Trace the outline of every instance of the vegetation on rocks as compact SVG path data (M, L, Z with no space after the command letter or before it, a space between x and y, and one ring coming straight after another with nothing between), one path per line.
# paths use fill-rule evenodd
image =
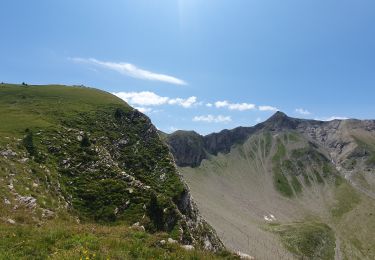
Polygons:
M0 110L3 116L0 126L0 182L0 216L4 223L43 225L52 219L60 219L62 215L68 214L76 217L78 222L87 223L94 225L128 226L134 223L152 233L165 232L181 243L193 245L197 248L207 249L215 251L222 250L223 246L213 230L201 217L190 197L189 190L182 180L175 167L167 146L161 141L157 131L148 118L118 98L106 92L84 87L50 86L24 86L3 84L0 89Z

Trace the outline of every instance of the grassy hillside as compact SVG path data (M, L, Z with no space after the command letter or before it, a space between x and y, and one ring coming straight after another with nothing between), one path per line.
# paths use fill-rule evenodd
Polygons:
M125 104L122 100L106 92L84 87L77 87L53 85L49 86L27 86L0 84L0 107L2 114L2 123L0 126L0 132L4 134L13 134L18 136L23 135L25 128L55 128L56 124L60 124L65 120L73 120L78 117L78 113L91 112L98 110L105 107L111 107L120 106L126 109L130 110L131 108Z
M167 147L161 141L156 129L148 118L113 95L99 90L83 87L53 86L33 86L0 84L0 224L3 248L1 257L6 258L12 255L22 258L28 258L29 250L35 246L41 250L33 259L42 259L49 255L56 258L68 258L78 256L87 239L95 244L91 248L100 260L110 255L115 259L130 257L134 254L134 258L163 258L164 255L171 259L179 253L184 258L198 258L205 255L215 257L209 253L185 252L176 245L163 247L155 246L148 247L150 242L160 238L158 234L198 248L217 251L223 248L211 227L200 216L191 200L188 190L177 172ZM140 233L129 231L130 235L123 241L121 228L135 224L140 228ZM143 236L146 244L141 246ZM154 236L143 232L143 228ZM53 227L62 227L55 231Z
M208 251L196 250L185 250L179 244L161 243L160 241L167 241L169 236L165 233L150 234L142 231L138 231L124 226L111 226L92 224L78 224L71 221L51 221L40 227L27 225L0 225L0 259L94 259L185 259L237 259L229 253L220 253L214 254Z

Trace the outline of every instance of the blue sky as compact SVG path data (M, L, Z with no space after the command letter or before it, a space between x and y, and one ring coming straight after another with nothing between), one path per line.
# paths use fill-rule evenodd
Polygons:
M33 1L3 0L0 4L0 81L15 83L24 81L30 84L58 83L63 84L81 84L102 89L116 94L146 113L159 129L168 132L178 129L192 129L204 134L241 125L249 126L266 119L278 109L294 117L325 119L334 117L375 118L375 0L282 0L238 0L234 1L212 0L135 0L131 1L121 0L66 0L62 1L38 0Z

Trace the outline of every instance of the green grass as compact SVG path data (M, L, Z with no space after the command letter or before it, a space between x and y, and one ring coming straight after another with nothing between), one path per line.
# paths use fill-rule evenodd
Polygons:
M293 190L289 182L287 177L283 174L282 167L286 162L287 167L289 165L287 160L283 162L284 161L282 161L286 155L286 149L284 145L280 139L279 140L278 138L277 143L276 151L272 158L273 170L273 179L274 185L277 191L278 191L283 195L287 197L291 197L294 195Z
M313 173L318 183L324 183L324 180L323 179L317 170L313 169Z
M302 191L302 186L298 179L294 174L292 177L291 184L296 194L301 193Z
M289 141L296 142L298 142L300 139L299 134L295 132L290 132L288 135L288 137Z
M304 182L307 186L311 186L312 185L309 177L306 173L303 173Z
M334 233L330 227L323 223L309 221L307 222L299 222L288 224L273 224L268 227L271 231L279 235L284 246L291 252L301 259L334 259L335 238Z
M369 155L366 160L366 164L370 167L375 167L375 141L372 139L368 139L361 137L361 138L357 136L352 136L355 140L359 147L361 149L365 150Z
M0 225L0 259L99 259L236 259L234 256L227 252L215 254L197 249L192 251L187 251L183 249L177 244L168 244L162 245L158 242L162 240L167 240L169 234L163 233L157 233L152 235L141 231L137 231L123 226L109 226L90 224L77 224L73 222L53 221L40 227L16 225Z
M274 167L273 171L273 175L274 185L277 191L278 191L283 195L287 197L291 197L294 195L293 190L286 176L281 172L280 168L278 168Z
M264 139L265 141L264 145L265 149L265 154L267 157L270 153L272 146L272 136L270 132L266 132L264 135Z
M349 212L354 209L354 208L361 200L360 196L359 195L355 189L345 180L341 177L337 177L336 182L336 186L334 196L336 203L332 206L331 213L334 218L341 218L344 214Z
M281 161L286 155L286 150L285 146L279 138L277 141L277 143L276 152L273 157L272 160L274 163L281 163Z
M32 129L37 128L54 128L54 125L65 118L76 117L78 112L92 112L102 106L114 106L119 105L126 106L122 100L106 92L84 87L75 87L55 85L43 86L29 86L2 84L0 87L0 109L2 116L0 127L0 134L13 135L22 135L24 130L28 128Z

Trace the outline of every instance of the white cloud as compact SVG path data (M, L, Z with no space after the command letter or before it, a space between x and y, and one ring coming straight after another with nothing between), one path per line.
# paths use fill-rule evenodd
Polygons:
M212 103L208 103L207 102L206 107L212 107L214 105Z
M215 102L215 107L219 108L223 108L225 107L231 110L236 110L240 111L256 109L256 107L254 104L244 103L229 103L229 102L225 100L223 101L219 101Z
M143 91L141 92L121 92L111 93L122 99L128 103L132 105L143 107L148 106L158 106L167 104L172 105L177 105L186 108L192 107L193 105L197 104L197 99L195 96L189 97L185 99L181 98L172 98L160 96L153 92L147 91Z
M169 98L160 96L152 92L147 91L144 91L140 92L122 92L112 93L115 95L129 103L133 105L146 106L156 106L166 104L169 100Z
M296 112L302 115L310 115L311 113L309 111L302 108L298 108L294 110L296 111L294 112Z
M260 111L278 111L278 108L271 106L266 105L257 107L255 104L249 103L231 103L226 100L222 101L216 101L214 104L216 108L227 108L230 110L236 110L241 111L250 110L254 110L258 109ZM209 103L205 105L208 106L211 105L211 103Z
M174 105L176 104L181 106L185 108L188 108L195 104L196 104L197 100L198 99L194 96L193 96L186 99L178 98L170 99L168 102L168 104Z
M147 107L134 107L134 108L143 113L149 113L153 111L151 108Z
M350 118L346 117L336 116L332 116L330 117L325 117L319 118L315 118L315 120L324 121L340 120L345 120Z
M251 110L256 108L254 104L244 103L237 103L235 104L229 104L228 108L231 110L237 110L242 111L247 110Z
M175 77L169 75L157 73L149 71L139 68L133 64L120 62L110 62L100 61L96 59L92 58L87 59L81 58L70 58L72 61L80 63L86 63L98 66L115 71L119 72L119 73L127 75L131 77L145 80L165 82L166 83L178 85L188 85L185 81Z
M263 120L262 119L258 117L259 118L256 118L255 122L258 123L259 123Z
M192 120L196 122L200 122L215 123L226 123L232 121L231 117L229 116L217 115L219 116L209 115L203 115L201 116L195 116Z
M215 105L217 108L226 107L230 104L229 103L228 101L219 101L215 102Z
M275 107L271 106L260 106L258 107L260 111L277 111L279 110Z

